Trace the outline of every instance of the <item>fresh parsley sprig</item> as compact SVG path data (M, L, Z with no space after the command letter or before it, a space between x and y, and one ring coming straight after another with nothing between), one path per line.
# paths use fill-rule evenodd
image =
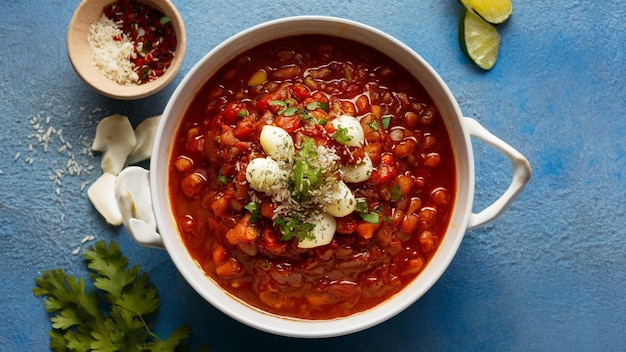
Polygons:
M34 296L46 296L43 303L46 310L51 314L50 348L54 351L173 351L187 347L181 342L189 337L191 332L188 325L179 326L166 340L159 339L150 329L152 322L149 318L157 311L160 304L155 286L150 285L148 273L143 273L137 265L128 268L128 259L121 253L117 244L113 241L108 245L103 241L99 241L84 252L84 257L91 272L90 279L98 290L87 292L84 279L65 274L61 269L45 271L35 281Z
M313 233L315 226L314 224L306 222L296 219L288 217L276 217L274 221L274 225L279 227L282 234L280 241L286 241L295 237L298 241L302 241L306 239L314 239L315 237Z

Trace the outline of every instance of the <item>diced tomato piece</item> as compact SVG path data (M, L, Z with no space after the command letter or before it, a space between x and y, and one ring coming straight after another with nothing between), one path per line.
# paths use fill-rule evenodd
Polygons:
M222 132L220 136L220 145L224 147L228 146L232 146L239 142L239 139L236 137L234 132L232 128L228 126L223 126Z
M304 85L300 84L296 84L291 87L291 89L292 97L296 99L298 101L302 101L309 97L310 93L309 88Z
M290 133L294 131L302 126L302 121L300 117L296 115L289 116L279 115L274 120L274 124L279 127Z
M245 103L241 102L232 102L225 107L222 113L222 120L229 124L233 124L240 120L242 117L247 116L247 109Z
M396 167L392 165L382 164L382 162L378 169L378 171L380 175L380 182L385 182L392 179L396 178L398 173Z
M204 135L199 135L194 138L188 141L186 146L186 150L191 153L200 153L204 152L205 148L205 139Z
M387 165L393 165L395 159L392 153L383 153L381 156L381 163Z
M350 234L354 232L356 230L357 226L357 220L352 216L346 216L344 217L336 218L337 224L336 232L340 234Z
M273 217L274 213L274 207L273 203L269 202L262 202L261 205L260 210L260 214L265 217L270 219Z
M283 253L287 250L288 244L287 242L281 242L276 233L271 229L267 228L263 230L262 236L263 246L266 251L274 255L279 255Z
M274 91L267 94L258 99L255 105L257 111L264 111L270 108L270 102L280 100L284 100L288 97L286 89L288 85L283 86L278 88ZM280 106L276 105L276 109L282 108ZM278 110L274 111L277 112Z
M240 121L237 124L233 132L236 137L241 140L248 140L252 137L254 132L255 132L255 127L253 122L252 119L246 118L245 118Z

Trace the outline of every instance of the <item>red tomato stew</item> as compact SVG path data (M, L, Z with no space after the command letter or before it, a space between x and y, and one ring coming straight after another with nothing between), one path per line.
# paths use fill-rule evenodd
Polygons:
M455 166L448 133L436 107L422 86L404 69L386 55L352 41L328 36L299 36L269 42L247 51L220 69L201 89L184 115L175 140L169 173L170 198L182 238L190 254L205 273L227 291L251 305L275 314L306 319L328 319L345 316L371 308L398 292L419 275L437 249L446 231L456 191Z

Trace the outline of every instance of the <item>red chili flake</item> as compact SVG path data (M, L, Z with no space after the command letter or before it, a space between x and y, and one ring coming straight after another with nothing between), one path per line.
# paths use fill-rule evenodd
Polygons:
M120 25L122 30L135 44L135 57L129 58L135 66L134 71L139 75L139 84L151 81L162 75L169 67L174 57L177 40L170 19L158 10L150 6L139 3L135 0L122 0L104 8L103 12L107 17Z

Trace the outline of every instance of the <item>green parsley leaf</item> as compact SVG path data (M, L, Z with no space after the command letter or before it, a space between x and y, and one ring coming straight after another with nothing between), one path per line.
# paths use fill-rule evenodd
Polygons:
M374 224L379 224L379 215L377 211L369 212L369 206L367 202L366 198L356 198L356 210L361 218L365 221Z
M328 113L329 109L329 104L325 102L313 102L308 104L307 103L306 108L307 110L312 111L317 109L321 109Z
M357 198L356 201L356 211L363 213L365 213L369 211L368 203L367 202L366 198Z
M278 113L280 115L289 116L287 117L295 115L298 111L298 108L294 106L290 106L292 107L288 107L282 110Z
M390 125L390 120L391 122L392 115L385 115L381 117L381 122L384 129L388 129Z
M173 351L179 347L185 347L181 342L190 336L189 326L182 326L177 329L165 340L160 339L149 330L153 323L148 318L158 311L159 303L156 288L151 285L148 274L141 272L138 266L128 267L128 259L122 255L117 244L112 241L108 246L104 241L100 241L85 251L84 256L91 274L90 278L98 291L86 292L84 279L67 275L60 269L45 271L35 281L34 296L46 296L43 303L46 310L51 314L50 349L54 351L78 350L83 351Z
M164 25L170 22L172 20L169 18L170 17L164 16L160 18L160 21L161 25Z
M352 138L348 133L348 129L344 127L339 127L332 137L339 143L344 145L348 142L352 140Z
M394 186L390 187L390 196L392 201L396 201L400 200L403 196L403 194L399 186L397 185L392 185Z
M359 215L363 220L372 224L378 224L380 220L379 214L375 212L371 212L369 213L359 213Z
M313 138L307 137L302 140L302 147L297 153L295 162L290 175L290 189L292 192L292 197L300 202L310 198L309 190L319 188L323 184L322 170L318 160L317 147Z
M274 221L274 226L279 226L281 234L283 234L280 239L282 241L286 241L290 239L295 237L298 241L302 241L306 239L313 239L314 237L313 231L316 225L310 223L299 221L296 219L288 217L277 217Z
M254 202L250 202L243 207L251 213L250 222L250 223L255 224L258 220L260 209L260 205Z
M288 106L286 102L281 100L273 100L275 101L270 101L269 104L270 106L277 105L282 107L286 107Z

